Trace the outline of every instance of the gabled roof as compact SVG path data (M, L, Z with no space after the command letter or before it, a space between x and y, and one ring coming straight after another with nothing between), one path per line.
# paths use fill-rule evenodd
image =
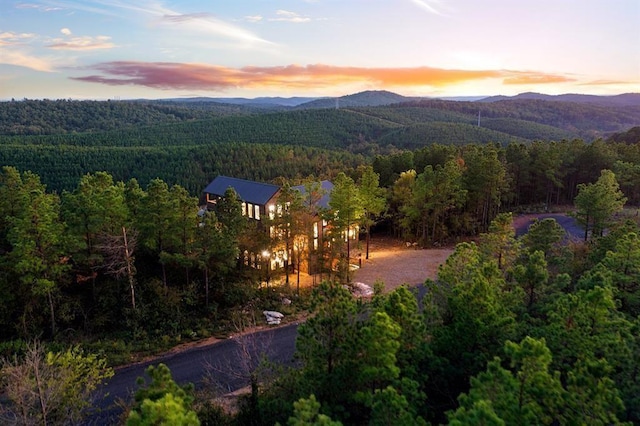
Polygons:
M319 183L324 193L320 200L316 204L317 206L328 209L329 207L330 194L334 186L333 183L327 180L324 180ZM306 190L304 185L299 185L297 186L293 186L292 188L299 191L300 193L304 195L306 194Z
M251 181L224 176L217 176L204 190L204 192L210 194L218 196L224 196L226 190L230 187L234 189L242 201L254 204L264 205L279 191L280 187L276 185Z

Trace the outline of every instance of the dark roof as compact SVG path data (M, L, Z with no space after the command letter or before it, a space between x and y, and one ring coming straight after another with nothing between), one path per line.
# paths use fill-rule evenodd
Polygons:
M276 185L251 181L224 176L217 176L204 190L204 192L210 194L218 196L224 196L226 190L230 187L234 189L242 201L254 204L264 205L279 191L280 187Z
M334 186L332 182L326 180L320 181L321 189L325 191L321 199L317 203L318 206L324 208L329 208L330 194ZM297 190L303 194L307 193L304 185L293 186L292 188Z

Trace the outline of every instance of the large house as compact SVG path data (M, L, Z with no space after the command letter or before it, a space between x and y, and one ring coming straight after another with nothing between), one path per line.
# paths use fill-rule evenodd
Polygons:
M243 250L243 261L245 265L260 268L266 263L269 270L277 270L288 265L299 268L302 272L311 273L319 272L320 264L317 260L324 243L323 238L326 234L328 226L327 222L323 220L320 213L328 209L330 193L334 185L328 181L321 181L319 185L320 194L316 197L307 197L305 186L301 185L292 188L302 193L303 197L313 202L313 206L307 206L315 213L310 221L311 228L304 235L294 236L295 242L287 248L281 245L262 250ZM263 223L274 220L288 207L278 202L282 187L276 185L223 176L218 176L203 190L203 199L208 209L213 207L219 198L223 197L228 188L234 189L242 202L242 214L251 219ZM268 228L264 227L264 232L269 232L270 236L274 237L273 225ZM304 246L304 250L299 248Z
M267 215L267 212L275 210L280 187L276 185L251 181L225 176L217 176L204 190L204 197L207 207L211 208L219 198L223 197L228 188L233 188L242 201L242 213L252 219L259 220Z

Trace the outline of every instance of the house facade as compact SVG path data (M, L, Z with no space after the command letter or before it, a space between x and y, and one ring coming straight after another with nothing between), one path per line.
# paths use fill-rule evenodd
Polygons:
M260 221L267 217L269 211L274 211L276 207L278 196L280 192L280 187L276 185L246 180L224 176L218 176L204 189L203 194L207 208L212 208L215 204L225 193L228 188L233 188L238 195L242 202L242 214L254 220Z
M203 190L203 200L207 209L213 209L217 201L224 196L227 189L232 188L238 195L242 203L242 214L257 223L258 230L269 236L263 247L241 248L241 260L245 265L258 269L267 268L267 282L269 271L277 271L288 268L309 274L316 274L328 269L335 269L336 260L332 257L332 247L341 240L340 244L358 238L358 225L354 224L353 228L339 236L333 235L330 239L331 223L327 221L325 213L330 210L329 201L334 184L327 180L308 185L299 185L291 188L299 193L303 205L301 217L296 218L297 224L287 223L286 214L290 207L282 193L282 186L219 175Z
M207 209L213 210L218 200L224 196L227 189L232 188L238 196L241 202L241 209L242 215L257 223L257 227L260 231L265 229L264 223L276 210L280 187L276 185L252 181L226 176L218 176L203 189L203 200ZM241 261L247 266L257 269L267 268L273 270L283 267L288 261L288 255L279 249L274 253L266 248L246 248L241 248Z
M308 216L304 226L309 228L302 231L298 230L298 235L291 235L289 244L283 244L283 233L290 230L290 224L281 224L277 227L278 220L289 207L279 199L282 188L276 185L223 176L217 176L203 191L203 200L207 209L213 209L218 200L223 196L228 188L234 189L242 203L242 214L257 223L257 228L269 235L271 243L263 248L241 249L241 259L244 264L257 269L261 269L266 266L268 271L275 271L285 267L291 267L307 274L319 273L323 266L323 248L325 244L324 238L329 226L322 213L329 209L329 200L333 184L326 180L312 186L314 193L309 194L303 185L291 187L301 194Z

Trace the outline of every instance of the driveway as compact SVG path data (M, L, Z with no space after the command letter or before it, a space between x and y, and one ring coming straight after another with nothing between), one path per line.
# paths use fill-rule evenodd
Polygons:
M584 229L577 223L576 219L566 214L554 213L550 213L548 214L537 214L523 215L515 217L513 221L513 225L516 231L516 236L519 237L527 233L530 225L537 219L540 220L547 218L552 218L565 229L570 239L576 239L580 240L584 239Z
M385 283L385 291L390 291L401 285L406 284L413 286L419 284L424 283L426 279L436 279L439 265L443 264L453 251L453 247L430 249L423 249L407 246L401 242L383 238L373 240L370 247L370 255L368 261L363 258L363 266L354 272L352 281L365 283L371 287L377 280Z

